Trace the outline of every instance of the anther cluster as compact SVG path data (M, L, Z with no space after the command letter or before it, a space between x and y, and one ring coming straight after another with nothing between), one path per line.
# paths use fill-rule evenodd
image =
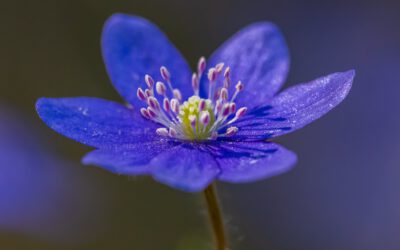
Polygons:
M231 83L230 73L230 67L225 67L224 63L220 63L210 68L205 72L206 68L206 61L204 57L200 57L197 67L197 72L193 73L191 82L194 94L185 101L182 100L182 95L179 89L174 88L169 70L163 65L160 69L160 73L163 81L155 82L153 78L149 75L145 75L144 79L147 86L147 89L137 88L137 97L147 105L147 108L141 108L140 113L146 118L164 126L157 129L156 133L162 136L176 138L186 140L206 140L232 136L238 132L238 128L231 125L237 120L242 117L247 111L246 107L237 107L235 101L239 93L243 90L244 86L241 80L235 84L233 93L230 97L230 91L233 87ZM200 97L200 80L206 72L206 77L208 81L207 86L207 98ZM222 78L222 82L218 80Z

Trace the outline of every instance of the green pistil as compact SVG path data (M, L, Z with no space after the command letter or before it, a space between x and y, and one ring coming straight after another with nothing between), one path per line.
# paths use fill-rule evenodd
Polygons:
M200 116L201 112L199 110L199 103L201 98L197 96L192 96L179 107L179 118L182 124L182 128L185 135L189 140L205 140L211 137L211 133L210 129L215 121L215 118L213 108L211 101L207 99L204 111L208 111L210 115L210 121L206 127L200 122ZM192 116L196 118L195 129L195 133L191 124L190 119Z

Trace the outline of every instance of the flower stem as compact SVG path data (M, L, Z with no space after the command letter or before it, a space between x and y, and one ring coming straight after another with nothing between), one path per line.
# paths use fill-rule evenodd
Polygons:
M203 193L204 193L205 198L207 206L209 216L214 235L215 245L215 250L228 250L227 245L227 241L226 236L222 214L217 195L215 186L212 184L206 188Z

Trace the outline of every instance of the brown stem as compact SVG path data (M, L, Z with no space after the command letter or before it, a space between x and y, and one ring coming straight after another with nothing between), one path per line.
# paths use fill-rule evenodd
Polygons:
M205 198L207 205L208 212L210 220L214 235L215 245L215 250L228 250L227 246L227 242L223 220L221 210L218 199L215 187L212 183L211 185L206 188L203 193L204 193Z

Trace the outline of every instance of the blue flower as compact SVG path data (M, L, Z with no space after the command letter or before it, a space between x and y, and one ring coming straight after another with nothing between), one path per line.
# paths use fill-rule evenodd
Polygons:
M83 163L96 165L118 174L133 175L151 175L158 181L179 189L190 192L201 191L214 180L236 183L256 181L288 171L296 163L296 154L269 140L299 129L322 116L341 102L349 92L355 74L353 70L328 75L287 89L277 94L285 80L289 67L289 54L284 39L275 25L267 22L255 23L241 30L221 46L208 60L200 58L196 72L192 74L186 61L163 33L153 24L143 18L115 13L106 23L102 37L102 51L108 73L115 87L127 103L126 105L91 97L63 98L40 98L36 105L38 114L49 127L66 136L96 149L83 157Z

